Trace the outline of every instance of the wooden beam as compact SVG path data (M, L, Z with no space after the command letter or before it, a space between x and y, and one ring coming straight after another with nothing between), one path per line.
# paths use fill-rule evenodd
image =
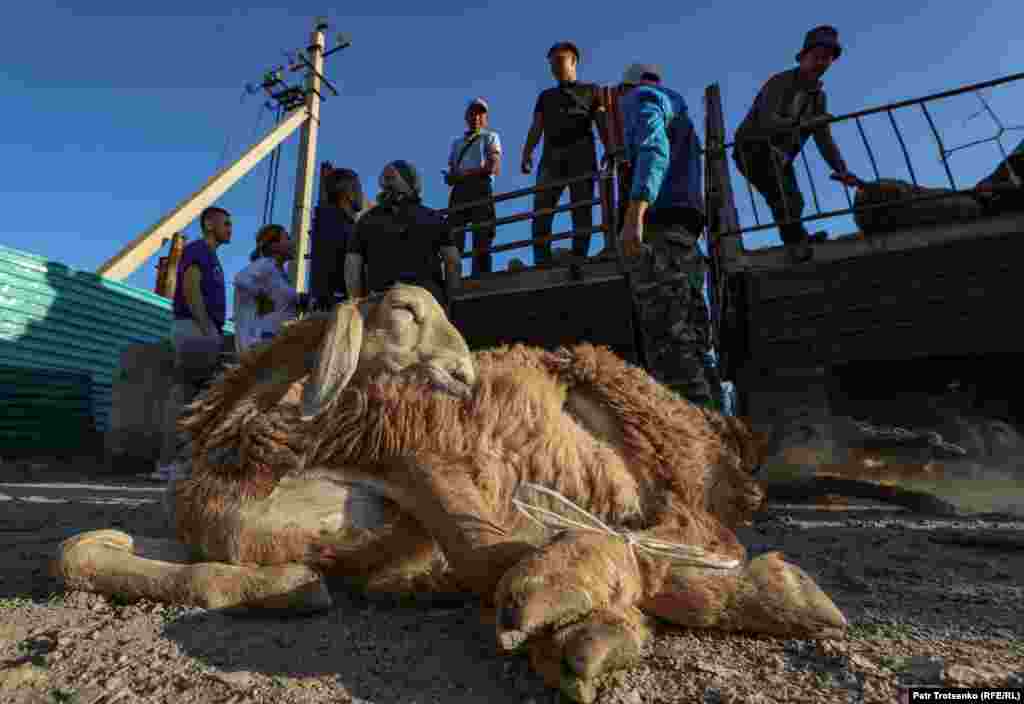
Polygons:
M161 248L164 241L188 225L208 206L212 204L254 167L281 142L307 121L308 111L303 107L292 112L257 143L252 146L234 163L225 167L209 179L203 186L150 228L138 236L119 252L104 263L95 273L116 280L124 280Z

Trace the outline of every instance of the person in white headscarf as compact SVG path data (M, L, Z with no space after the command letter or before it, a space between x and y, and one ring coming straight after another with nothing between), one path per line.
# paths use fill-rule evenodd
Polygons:
M236 349L240 353L272 339L279 331L284 322L295 319L298 299L297 292L288 279L284 264L293 257L294 247L286 229L282 225L271 224L261 227L256 236L257 246L250 258L252 262L235 276L234 314Z

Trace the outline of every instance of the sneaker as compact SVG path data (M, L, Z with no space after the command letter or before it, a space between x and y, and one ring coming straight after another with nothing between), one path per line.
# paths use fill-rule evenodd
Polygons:
M156 481L167 482L174 481L182 475L178 463L171 463L158 465L156 471L149 475L149 478Z
M813 247L808 243L786 245L786 254L791 263L803 263L812 259L814 254Z
M158 464L156 470L148 475L148 478L155 481L162 481L160 482L168 481L170 470L168 465Z

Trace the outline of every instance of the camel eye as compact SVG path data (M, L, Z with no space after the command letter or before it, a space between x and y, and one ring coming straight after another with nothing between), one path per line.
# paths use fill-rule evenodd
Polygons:
M397 303L391 308L396 312L400 311L404 313L397 316L401 322L419 322L419 317L416 308L410 304Z

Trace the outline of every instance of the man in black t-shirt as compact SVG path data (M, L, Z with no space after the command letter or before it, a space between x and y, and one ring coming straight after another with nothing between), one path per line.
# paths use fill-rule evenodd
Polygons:
M444 218L435 211L421 204L421 181L415 168L406 161L394 161L385 168L380 179L381 192L378 197L378 204L360 218L348 242L345 269L346 288L350 298L364 297L371 292L381 291L397 283L417 285L430 290L442 305L447 307L461 274L461 259Z
M572 42L559 42L548 51L548 59L558 86L542 91L537 100L533 120L522 155L522 172L528 175L532 170L534 149L543 134L544 144L538 172L538 185L595 172L597 168L596 146L592 126L596 121L603 141L606 134L605 124L606 112L601 100L597 84L578 82L575 76L580 52ZM556 206L565 187L543 191L535 195L534 210L549 209ZM590 229L592 225L592 206L584 206L572 210L573 229L577 231ZM583 181L570 186L571 203L594 199L594 182ZM535 240L551 234L553 214L534 218L532 233ZM534 242L534 264L550 263L552 257L551 242ZM581 257L588 255L591 232L574 236L572 250L574 255Z
M328 171L324 180L324 201L315 209L312 233L312 247L310 263L310 296L315 308L330 308L345 294L344 263L347 252L347 246L359 214L363 209L364 198L361 183L357 173L349 169L333 169L328 162Z

